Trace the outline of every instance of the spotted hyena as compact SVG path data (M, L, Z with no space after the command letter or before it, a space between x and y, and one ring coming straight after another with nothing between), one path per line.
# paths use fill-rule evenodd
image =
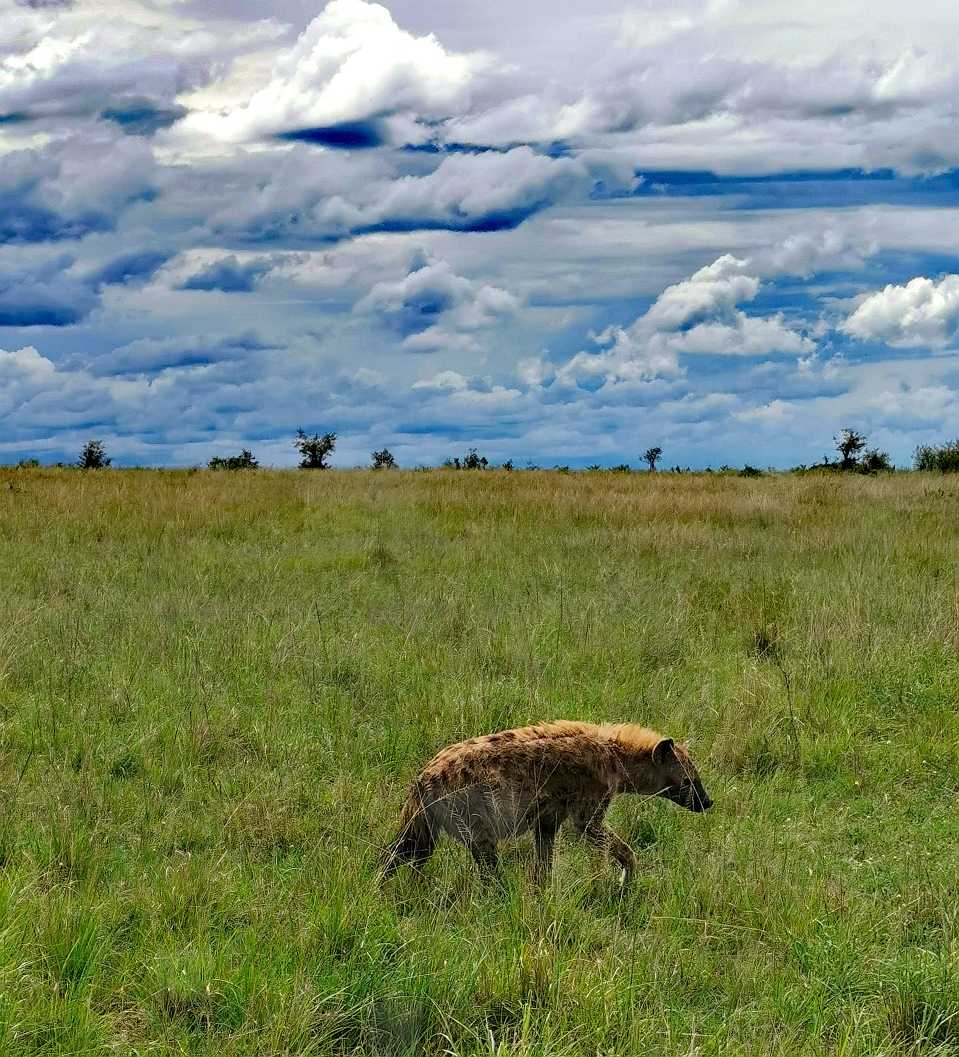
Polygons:
M568 821L591 846L605 850L622 865L626 881L637 862L631 848L605 825L604 818L613 798L621 792L663 797L697 813L708 809L712 803L688 754L688 744L678 745L654 731L634 725L599 726L581 722L559 721L470 739L445 748L430 761L414 781L400 819L398 833L390 849L384 873L388 878L404 863L420 868L433 853L437 838L444 832L468 847L482 872L489 877L498 871L497 843L532 830L535 838L535 873L540 879L550 868L555 837L559 826Z

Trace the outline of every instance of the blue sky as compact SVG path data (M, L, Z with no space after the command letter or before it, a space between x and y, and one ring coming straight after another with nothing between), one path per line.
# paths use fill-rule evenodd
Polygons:
M882 0L673 0L446 3L282 0L272 6L215 0L35 0L4 4L0 27L0 462L72 460L86 440L100 438L119 465L194 465L250 447L264 465L294 465L296 428L340 435L333 465L368 465L371 451L388 446L403 466L434 464L474 447L496 463L638 465L647 446L662 446L666 465L792 465L820 460L841 428L857 428L904 466L917 446L959 436L959 8L936 0L903 5Z

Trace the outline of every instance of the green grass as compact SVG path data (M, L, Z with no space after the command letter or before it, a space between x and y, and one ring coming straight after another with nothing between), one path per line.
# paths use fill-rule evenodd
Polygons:
M959 1054L959 481L933 475L741 477L651 474L96 471L4 469L0 484L0 1054L428 1055ZM694 742L694 755L717 807L704 816L623 797L610 819L641 855L638 883L620 895L616 871L572 840L561 840L553 884L539 893L526 880L532 848L523 841L505 853L508 892L485 893L464 850L444 843L421 884L403 875L381 893L375 874L411 777L440 746L476 733L557 717L645 723Z

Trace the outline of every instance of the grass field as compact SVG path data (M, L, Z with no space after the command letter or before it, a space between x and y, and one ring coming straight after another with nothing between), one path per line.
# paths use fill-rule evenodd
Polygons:
M0 1054L369 1054L606 1055L959 1053L959 479L932 475L731 477L716 475L464 472L0 470ZM555 717L643 722L676 737L689 737L715 809L698 817L667 803L620 799L610 820L641 856L638 883L620 895L617 872L571 839L561 839L553 883L539 892L525 879L532 848L522 841L505 854L508 892L484 892L463 849L444 844L421 885L403 875L381 893L375 874L411 777L439 747L468 735Z

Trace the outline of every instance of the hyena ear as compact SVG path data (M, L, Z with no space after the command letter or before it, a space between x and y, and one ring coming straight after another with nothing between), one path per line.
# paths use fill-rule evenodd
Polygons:
M674 741L670 738L664 738L656 744L652 751L651 756L652 762L656 765L661 765L669 755L674 752Z

